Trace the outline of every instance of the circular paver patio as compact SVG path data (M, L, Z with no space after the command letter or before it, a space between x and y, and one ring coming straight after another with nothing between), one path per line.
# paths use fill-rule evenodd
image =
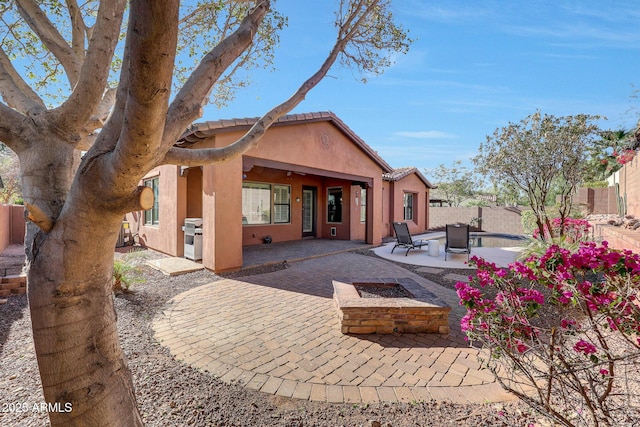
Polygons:
M286 270L234 280L218 281L190 290L173 298L154 323L157 339L170 350L176 358L197 368L218 375L224 382L238 381L251 389L282 396L329 402L366 402L389 401L449 400L457 403L506 401L512 399L496 382L491 373L480 368L477 351L468 347L460 332L459 320L463 312L457 304L455 292L437 285L385 260L351 253L346 253L292 263ZM341 333L332 296L332 278L346 278L358 279L410 277L452 307L450 318L451 335L423 334L347 336Z

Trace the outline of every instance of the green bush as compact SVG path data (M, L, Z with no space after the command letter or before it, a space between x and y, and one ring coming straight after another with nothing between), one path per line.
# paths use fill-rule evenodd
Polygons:
M561 248L568 250L572 253L577 252L581 244L591 240L590 230L591 226L587 221L582 219L569 217L564 219L564 223L558 218L551 219L551 223L553 231L553 237L550 237L548 232L543 233L548 236L544 239L540 238L542 233L537 229L535 229L529 243L520 254L519 259L525 260L532 256L541 257L548 251L551 246L555 245Z
M113 292L122 292L127 293L131 292L131 287L138 283L143 283L145 280L141 270L139 266L134 264L126 258L121 259L115 259L113 269Z
M587 188L607 188L609 185L607 181L593 181L589 182L584 182L582 186L582 187Z

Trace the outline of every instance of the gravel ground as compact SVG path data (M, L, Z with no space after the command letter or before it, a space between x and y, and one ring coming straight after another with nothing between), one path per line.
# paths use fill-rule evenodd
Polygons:
M133 293L116 295L115 301L121 342L133 374L140 411L147 426L384 426L526 426L536 419L526 407L520 403L476 405L457 405L433 401L389 404L330 404L282 398L244 389L241 385L223 383L214 376L178 362L153 337L151 321L169 299L181 292L221 278L211 272L201 271L171 278L144 266L146 282L136 285ZM48 426L46 414L31 410L43 401L30 331L30 320L25 296L14 296L0 308L0 426ZM150 250L134 257L140 262L155 255ZM27 407L27 412L16 412L16 404L21 409ZM252 269L251 274L261 273L260 269ZM278 267L270 266L267 272Z

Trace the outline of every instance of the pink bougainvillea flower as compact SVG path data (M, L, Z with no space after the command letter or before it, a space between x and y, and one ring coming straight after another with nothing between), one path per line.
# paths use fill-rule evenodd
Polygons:
M519 353L523 353L529 349L529 346L520 341L517 341L516 344L516 348Z
M569 291L563 291L559 297L558 296L558 301L563 304L569 304L571 301L572 296L573 298L573 293Z
M544 304L544 295L540 292L534 289L520 288L517 291L521 294L520 299L527 302L533 302L541 305Z
M628 163L634 159L636 154L635 150L629 149L625 149L617 156L616 157L616 161L620 164L624 164Z
M574 346L573 348L576 352L585 354L586 355L593 354L597 352L597 349L595 345L584 340L579 340Z
M480 300L482 296L480 291L464 282L459 282L455 285L456 291L457 289L457 294L460 299L460 304L462 305L465 303L473 303Z
M576 321L572 319L562 319L561 322L561 327L565 329L569 329L575 327L576 323Z
M473 320L475 316L475 311L468 311L462 318L460 323L461 325L461 330L462 332L473 331L474 329L473 324Z

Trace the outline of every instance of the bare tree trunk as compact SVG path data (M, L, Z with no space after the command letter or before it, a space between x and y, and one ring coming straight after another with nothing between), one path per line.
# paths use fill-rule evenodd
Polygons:
M66 155L57 155L55 159L33 158L34 164L47 165L45 169L30 169L30 162L24 162L25 201L35 205L56 222L47 234L30 222L26 248L28 260L28 295L36 353L46 402L51 405L49 415L52 426L135 426L143 425L136 404L131 376L118 339L112 289L113 250L122 218L121 214L104 211L90 204L91 197L83 194L83 186L75 185L71 193L67 193L73 168L73 150L64 150ZM38 188L53 190L36 193Z
M118 339L111 284L112 279L113 249L120 222L94 224L96 233L82 233L93 221L89 217L74 224L57 224L55 229L37 249L28 274L28 291L35 346L45 399L49 403L59 403L60 412L50 412L51 425L78 426L120 425L125 426L142 425L136 404L131 376ZM84 242L75 240L83 234L87 237ZM90 263L78 261L90 259Z

